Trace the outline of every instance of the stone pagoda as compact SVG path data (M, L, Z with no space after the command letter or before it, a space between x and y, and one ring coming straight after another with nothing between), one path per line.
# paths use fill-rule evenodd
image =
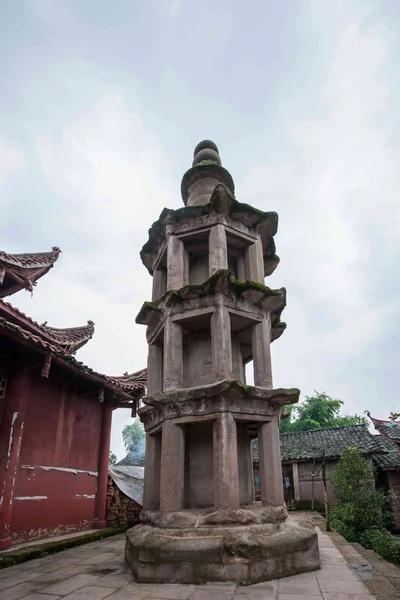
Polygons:
M233 179L228 171L222 167L218 149L212 141L203 141L195 148L193 166L183 176L181 191L185 207L175 210L165 209L149 231L149 239L141 251L142 261L153 277L153 298L142 306L136 321L147 326L148 356L148 394L139 413L147 434L142 523L127 532L126 559L139 582L165 582L198 583L210 581L231 581L254 583L316 569L320 566L316 531L310 523L299 523L288 518L283 495L279 426L283 406L298 402L298 389L273 389L270 345L286 328L279 318L286 303L286 289L273 290L264 285L264 277L270 275L279 263L274 242L278 219L276 212L263 212L235 200ZM258 437L261 502L254 502L252 439ZM253 362L254 385L247 385L245 365Z

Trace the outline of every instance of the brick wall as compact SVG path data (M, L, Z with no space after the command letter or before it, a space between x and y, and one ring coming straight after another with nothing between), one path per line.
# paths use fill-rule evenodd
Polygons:
M394 492L397 496L393 504L394 520L394 527L396 531L400 531L400 470L394 471L387 471L388 475L388 481L389 489Z
M111 527L130 527L140 523L139 515L142 508L140 505L120 491L110 476L109 476L108 481L107 504L107 525Z

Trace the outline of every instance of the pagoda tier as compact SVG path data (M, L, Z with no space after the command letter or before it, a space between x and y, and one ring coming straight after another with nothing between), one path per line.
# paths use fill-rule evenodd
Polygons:
M286 303L286 290L268 288L263 281L279 263L273 238L277 230L277 213L260 211L235 200L233 178L222 166L217 147L209 140L196 146L192 168L184 174L181 188L185 209L165 210L149 232L149 239L141 251L142 261L153 276L152 301L144 303L135 321L146 325L148 346L147 395L138 413L147 430L142 525L128 531L125 557L138 581L197 583L209 581L236 581L252 583L316 569L319 565L317 536L312 526L308 528L289 519L283 496L279 427L283 407L298 401L300 390L273 388L270 344L286 329L280 318ZM260 479L261 503L254 502L254 479L251 440L256 437L260 448ZM246 365L252 361L254 386L246 382Z
M58 258L61 251L58 247L53 247L51 252L42 253L10 254L0 251L0 298L6 297L24 289L32 292L37 280L43 276L51 269Z

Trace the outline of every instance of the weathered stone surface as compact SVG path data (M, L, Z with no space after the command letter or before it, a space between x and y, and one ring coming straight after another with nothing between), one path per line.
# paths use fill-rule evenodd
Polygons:
M288 519L284 523L278 524L225 527L174 529L163 530L147 525L140 525L127 532L125 556L127 562L139 582L148 582L200 583L210 581L233 581L245 583L255 583L283 577L320 568L320 564L317 535L314 529Z

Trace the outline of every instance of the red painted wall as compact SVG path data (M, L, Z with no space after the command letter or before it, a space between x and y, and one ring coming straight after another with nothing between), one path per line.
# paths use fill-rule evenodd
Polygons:
M98 462L102 406L97 399L97 393L82 394L82 387L77 394L77 387L71 374L52 364L49 379L41 379L40 372L35 370L30 388L17 478L15 483L11 527L11 532L14 542L41 538L91 528L94 512Z

